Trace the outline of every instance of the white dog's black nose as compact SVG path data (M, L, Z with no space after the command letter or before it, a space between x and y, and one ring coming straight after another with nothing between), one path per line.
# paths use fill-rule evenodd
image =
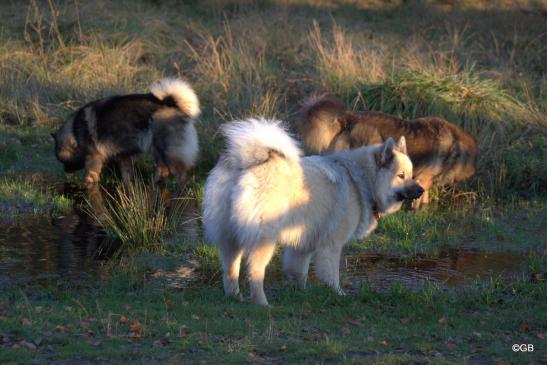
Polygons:
M416 183L414 183L407 186L398 194L399 200L411 200L419 198L424 192L424 191L423 187Z
M422 188L420 185L417 185L417 187L415 191L416 196L411 199L416 199L420 197L421 197L424 192L423 186Z

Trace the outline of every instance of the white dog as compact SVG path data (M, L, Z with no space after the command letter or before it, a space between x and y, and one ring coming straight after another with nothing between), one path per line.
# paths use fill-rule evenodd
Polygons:
M424 190L412 178L412 164L407 155L404 136L395 144L391 137L384 143L347 151L327 156L314 156L302 158L297 144L286 132L279 121L251 120L228 123L223 129L227 142L227 148L208 178L205 189L203 222L207 239L219 245L223 268L224 289L227 295L240 296L238 281L241 259L246 254L252 302L264 305L268 304L263 288L265 269L274 253L276 242L284 246L283 267L287 275L297 279L304 287L310 261L314 256L317 276L338 293L342 293L339 283L339 265L342 248L352 238L362 239L376 227L378 217L392 213L400 209L403 200L419 198Z

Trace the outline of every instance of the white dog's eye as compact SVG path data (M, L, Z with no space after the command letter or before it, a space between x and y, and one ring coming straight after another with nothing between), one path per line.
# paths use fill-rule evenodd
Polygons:
M401 179L404 179L405 177L404 171L403 173L398 174L397 177Z

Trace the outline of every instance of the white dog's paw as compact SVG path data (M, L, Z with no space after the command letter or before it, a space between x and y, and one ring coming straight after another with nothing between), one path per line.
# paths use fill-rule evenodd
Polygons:
M238 289L237 291L225 292L225 296L231 298L233 298L241 302L245 300L244 299L242 295Z
M339 295L341 296L345 296L347 295L344 291L344 290L339 287L337 288L335 288L335 292Z
M265 296L259 296L261 295L256 296L252 296L252 294L248 299L249 302L263 306L265 306L270 307L270 306Z
M287 284L298 287L301 290L305 290L307 285L307 275L286 273L285 275Z

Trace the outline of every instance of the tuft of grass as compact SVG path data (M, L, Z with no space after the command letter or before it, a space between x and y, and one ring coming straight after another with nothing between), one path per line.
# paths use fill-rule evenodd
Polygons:
M547 272L547 253L545 250L544 252L530 251L528 257L528 264L529 272L533 275L545 275Z
M426 211L403 211L381 218L379 222L379 227L377 231L363 240L359 245L360 248L365 248L379 252L396 252L403 255L415 256L427 252L430 254L441 248L444 243L444 230L442 229L447 223L445 216L433 211L433 208Z
M278 110L280 99L279 90L275 87L276 73L276 66L267 56L266 44L253 43L253 39L244 41L234 39L230 25L225 23L224 37L216 37L209 33L197 33L197 45L187 44L191 59L193 63L193 74L197 76L197 88L203 87L200 94L205 103L209 102L215 105L215 113L223 119L228 120L253 116L274 117Z
M154 253L160 253L166 250L166 243L165 238L176 232L176 228L183 220L184 200L169 198L166 193L153 185L149 188L142 178L139 178L129 184L117 184L112 192L105 190L105 197L103 210L98 208L88 199L88 211L98 224L102 226L110 238L120 242L119 251L134 254L149 252Z
M499 81L482 77L480 73L473 67L455 70L451 67L436 67L438 68L404 69L396 72L379 84L363 85L361 90L368 108L406 117L411 118L427 115L444 115L448 119L457 122L465 129L475 135L480 135L482 129L494 122L501 127L526 124L534 121L532 113L526 109L526 105L503 89Z

